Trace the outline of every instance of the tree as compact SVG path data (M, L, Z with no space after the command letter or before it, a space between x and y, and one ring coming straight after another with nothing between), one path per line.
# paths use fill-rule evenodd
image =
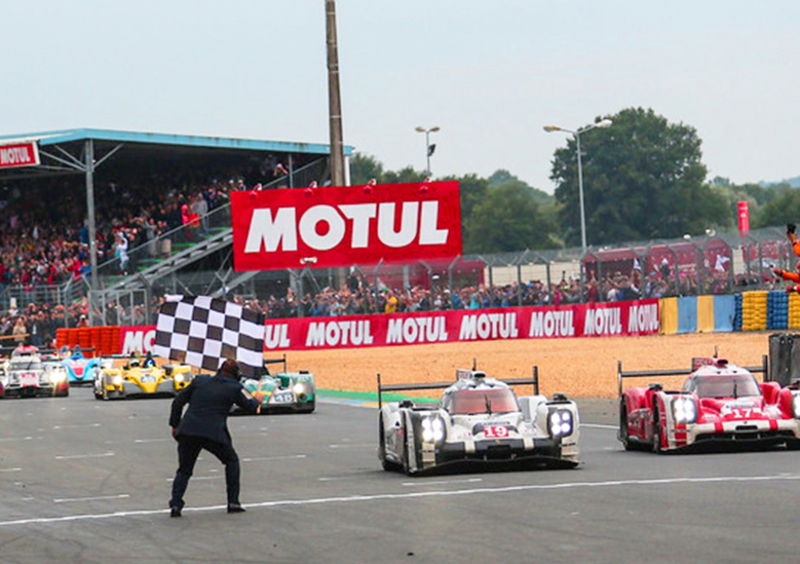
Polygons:
M465 253L488 252L505 252L532 249L552 248L558 244L552 236L556 229L552 216L543 214L531 188L516 182L510 182L489 188L481 201L475 205L465 225L463 249Z
M729 224L731 212L724 197L704 182L707 171L701 160L701 142L694 128L681 124L671 124L663 117L655 114L652 109L630 108L608 117L614 122L610 127L593 129L581 135L581 140L587 234L589 244L601 244L635 240L676 237L688 233L702 233L708 227L723 227ZM556 150L552 164L551 178L558 184L554 195L561 205L559 215L567 243L577 245L580 241L580 220L576 150L576 143L573 135L567 142L567 147Z
M751 212L752 222L752 227L756 228L779 225L783 225L787 223L797 223L800 219L800 190L793 188L787 184L784 184L779 187L769 189L774 191L775 195L770 201L762 206L754 213Z
M383 166L375 157L359 153L355 153L350 159L350 170L351 184L355 186L364 185L373 178L379 181L383 174Z
M541 204L547 204L553 201L554 197L542 190L532 187L505 169L498 169L487 179L490 186L495 186L512 182L520 184L530 189L535 200Z

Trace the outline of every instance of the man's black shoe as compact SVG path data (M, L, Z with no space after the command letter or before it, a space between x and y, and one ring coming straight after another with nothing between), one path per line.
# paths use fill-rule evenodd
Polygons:
M181 513L182 509L180 507L174 506L170 506L170 517L173 518L177 518L181 517Z
M241 513L247 511L242 506L240 503L232 503L227 505L227 513Z
M796 231L796 225L792 223L788 223L790 224L787 224L787 234L794 234Z

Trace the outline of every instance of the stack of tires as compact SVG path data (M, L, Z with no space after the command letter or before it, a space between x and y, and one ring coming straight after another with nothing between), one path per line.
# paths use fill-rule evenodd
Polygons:
M768 291L753 291L742 293L742 331L754 331L765 330L767 327L767 305Z
M743 299L741 293L737 293L735 296L735 311L733 323L733 331L742 331L742 309Z
M796 329L800 328L800 294L792 292L788 294L788 328Z
M788 295L785 291L779 290L775 290L768 293L767 304L767 329L786 329L789 325L789 302Z

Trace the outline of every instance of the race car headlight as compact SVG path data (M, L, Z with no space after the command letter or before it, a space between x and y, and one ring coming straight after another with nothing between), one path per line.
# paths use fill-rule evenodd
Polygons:
M174 377L175 382L183 382L184 380L184 375L182 374L176 374Z
M52 370L49 375L50 381L55 383L62 382L67 379L67 375L66 370L61 369L59 370Z
M305 388L304 384L298 382L293 385L292 390L296 395L299 395L304 393L305 392Z
M112 378L112 383L114 386L118 386L122 385L123 379L121 375L114 375Z
M687 397L680 397L673 399L672 403L673 415L677 423L695 423L697 416L697 407L694 399Z
M792 408L793 414L795 418L800 418L800 395L794 395L792 401Z
M438 442L444 439L445 435L445 428L444 423L440 417L427 417L422 420L422 439L426 442Z
M559 437L571 434L573 429L573 415L571 411L561 409L563 410L555 410L550 414L549 425L550 432L553 437Z

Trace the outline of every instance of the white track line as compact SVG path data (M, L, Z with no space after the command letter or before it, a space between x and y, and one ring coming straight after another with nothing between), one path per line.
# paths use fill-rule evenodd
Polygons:
M583 427L590 428L607 429L614 430L618 430L618 426L612 425L599 424L595 424L581 423L580 426L582 429Z
M134 442L140 444L144 443L148 443L163 442L170 441L174 442L174 439L168 438L154 438L152 439L135 439Z
M319 505L335 503L346 503L448 496L502 493L541 490L559 490L581 488L637 486L642 485L648 486L668 484L696 484L734 482L760 482L780 480L800 481L800 474L781 474L764 476L730 476L699 478L677 478L603 481L597 482L576 482L553 484L488 487L458 490L443 490L387 494L363 495L287 500L280 500L243 504L248 509L270 507ZM72 515L57 517L45 517L0 521L0 527L40 523L53 523L155 515L168 513L169 509L154 509L150 510L121 511L112 513ZM225 505L208 506L184 508L184 512L215 511L225 509Z
M373 447L378 448L374 443L362 444L352 444L346 443L348 444L329 444L329 448L335 449L340 448L364 448Z
M104 452L106 453L88 454L66 455L61 455L55 456L55 459L60 460L74 459L93 458L97 458L115 456L115 452Z
M42 439L42 437L24 436L26 437L16 437L0 438L0 442L22 441L34 440L38 439Z
M89 424L79 424L57 425L55 425L51 428L55 430L64 429L78 428L87 427L99 427L102 425L99 423L93 423Z
M53 499L53 503L61 503L81 501L89 501L100 500L115 499L130 498L130 494L117 494L119 495L96 496L92 497L70 498L63 498Z
M223 477L221 476L192 476L189 481L206 480L211 480L220 479ZM164 481L168 482L172 482L174 479L174 477L170 477L172 478L168 478Z
M4 468L0 469L0 473L7 472L18 472L22 470L22 468L18 467L14 467L12 468Z
M307 454L297 454L293 455L283 455L263 457L242 458L241 460L244 462L265 461L279 460L294 459L302 459L307 458Z
M434 485L448 484L455 483L474 483L483 481L483 478L471 478L469 479L446 480L434 481L425 481L405 482L400 485L408 487L414 487Z

